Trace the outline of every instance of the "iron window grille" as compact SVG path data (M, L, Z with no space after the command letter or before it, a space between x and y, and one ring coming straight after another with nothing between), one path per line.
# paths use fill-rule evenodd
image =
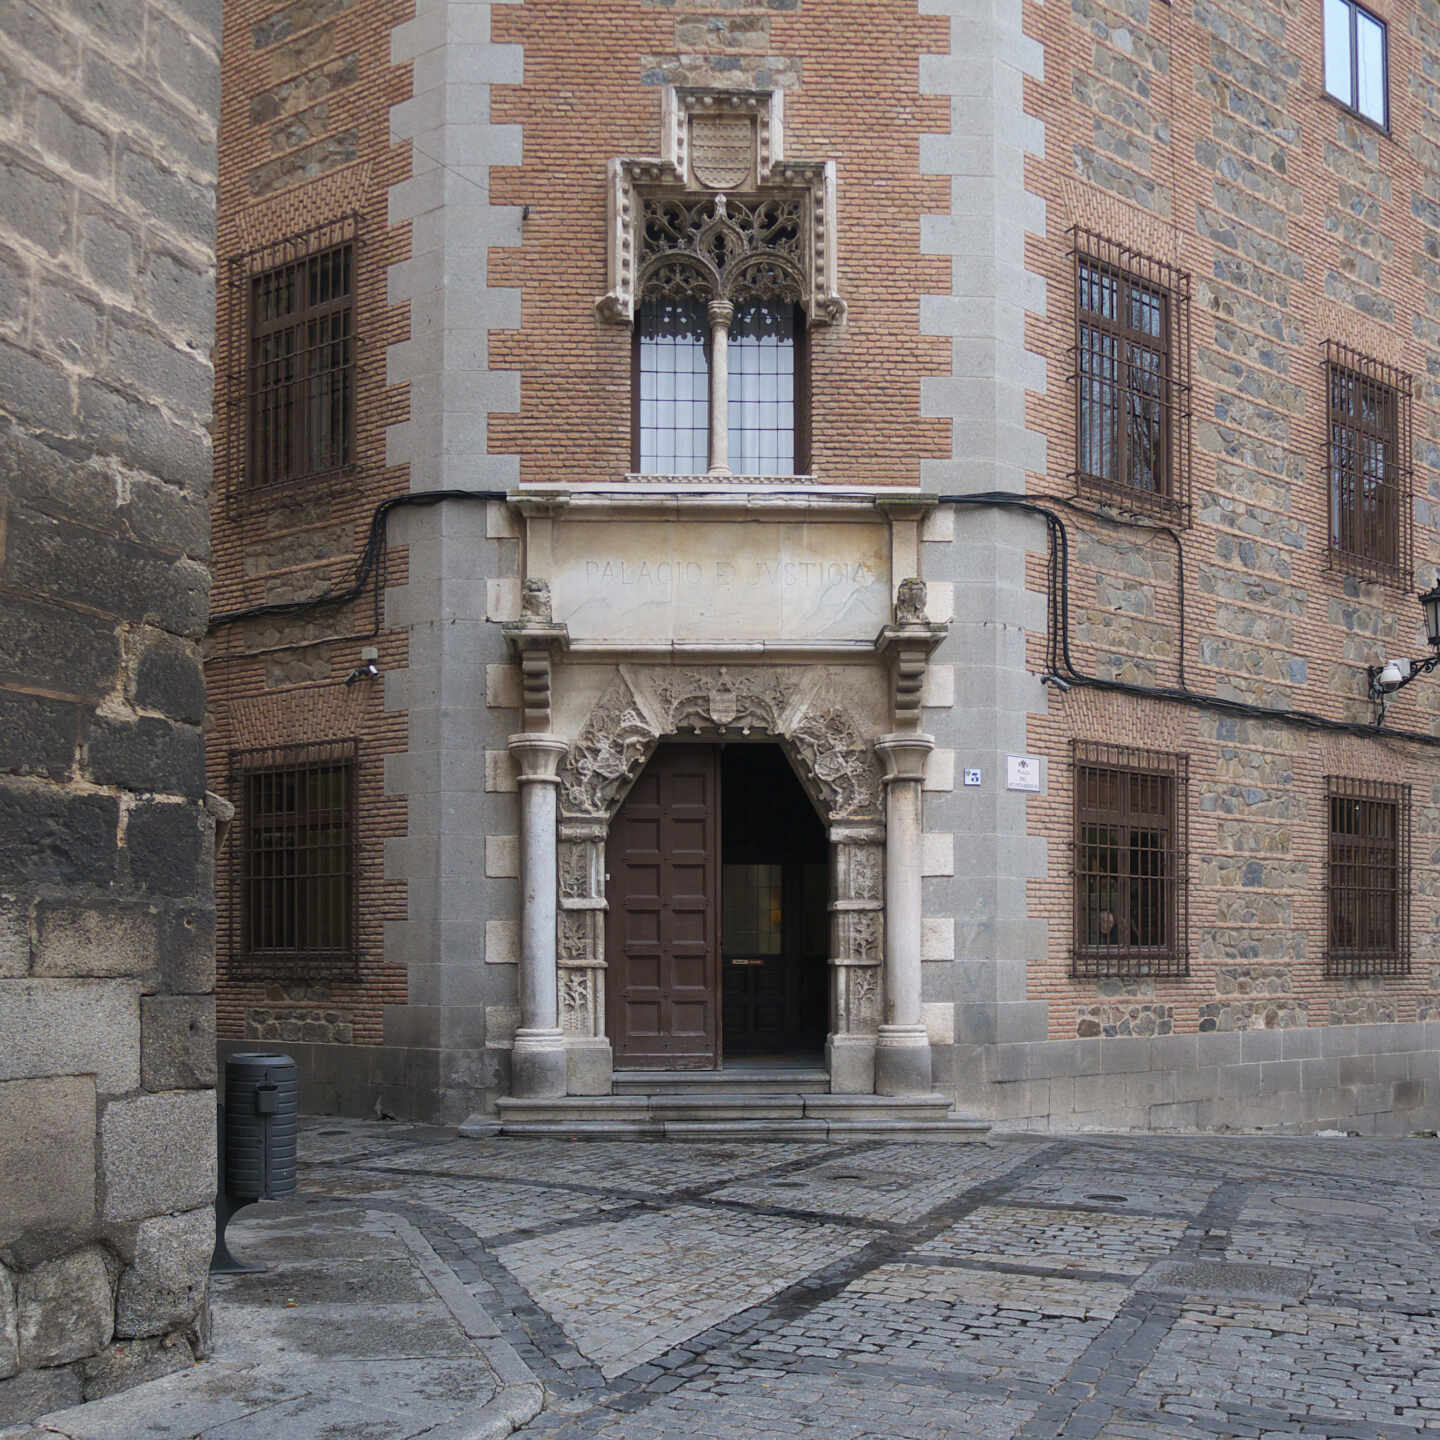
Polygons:
M1074 809L1074 928L1071 975L1076 978L1188 976L1188 758L1181 756L1096 742L1074 741L1073 746Z
M354 739L239 751L230 756L231 790L237 809L235 833L240 838L232 856L231 937L232 969L248 977L357 978L355 788L358 749Z
M1328 468L1329 480L1329 554L1333 566L1363 577L1392 584L1408 585L1412 569L1413 385L1410 375L1331 340L1326 351Z
M1411 807L1409 785L1328 776L1329 844L1327 896L1327 939L1325 974L1329 977L1403 976L1410 974L1410 849Z
M347 471L354 463L356 412L356 263L359 240L358 216L353 214L250 251L231 261L231 302L237 325L232 383L233 442L241 467L242 489L265 494L298 483L309 484Z
M1388 37L1385 23L1353 0L1324 0L1324 82L1327 93L1344 107L1381 128L1388 130Z
M1190 277L1174 267L1077 227L1071 230L1075 285L1071 384L1075 394L1075 467L1071 477L1079 490L1098 492L1113 503L1184 523L1187 517L1191 442Z

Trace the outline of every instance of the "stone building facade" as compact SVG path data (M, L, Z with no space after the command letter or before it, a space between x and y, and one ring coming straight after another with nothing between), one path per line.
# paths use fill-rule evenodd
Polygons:
M219 65L219 3L18 3L0 9L5 78L0 106L0 856L0 1425L190 1365L209 1346L208 1273L215 1196L214 843L219 803L206 803L202 653L208 606L213 224Z
M1005 1126L1433 1128L1440 1099L1440 954L1437 950L1440 692L1424 681L1372 698L1372 667L1427 654L1416 593L1434 578L1433 261L1434 19L1418 0L1320 7L1256 0L1055 5L938 0L245 1L227 8L221 154L216 596L210 643L210 782L239 805L232 871L221 890L221 1042L284 1041L316 1109L654 1130L660 1070L737 1076L758 1058L800 1061L829 1097L948 1098L962 1114ZM855 1100L806 1103L808 1121L866 1113Z

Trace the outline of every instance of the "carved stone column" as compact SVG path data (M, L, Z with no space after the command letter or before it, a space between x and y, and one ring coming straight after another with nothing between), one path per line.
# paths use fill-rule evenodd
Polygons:
M710 397L710 475L729 476L731 472L728 456L728 336L735 309L729 301L710 301L708 315L712 331Z
M878 1029L875 1093L893 1096L931 1093L931 1051L921 1009L922 860L922 788L928 756L934 745L933 736L913 732L879 737L874 744L885 766L887 848L886 852L885 1019Z
M884 828L878 825L832 823L829 829L831 874L830 931L831 1011L826 1053L831 1093L874 1093L876 1034L880 1017L880 988L884 925Z
M556 951L557 880L557 769L568 746L550 734L522 733L510 736L507 746L518 762L520 795L522 912L520 982L521 1023L516 1033L512 1058L512 1094L521 1098L562 1097L567 1091L567 1070L564 1039L559 1023Z
M605 1033L604 940L606 910L604 864L608 827L604 820L563 819L560 823L558 952L561 1024L565 1037L569 1095L609 1095L612 1087L614 1053Z

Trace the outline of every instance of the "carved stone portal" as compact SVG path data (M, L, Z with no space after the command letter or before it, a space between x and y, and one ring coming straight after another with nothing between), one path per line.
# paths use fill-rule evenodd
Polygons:
M557 959L563 1028L570 1042L604 1038L604 855L610 820L663 736L682 734L772 738L783 746L816 807L827 820L831 847L831 1089L866 1092L873 1088L873 1048L883 1009L885 801L881 769L865 725L815 668L750 666L622 667L591 712L560 768Z

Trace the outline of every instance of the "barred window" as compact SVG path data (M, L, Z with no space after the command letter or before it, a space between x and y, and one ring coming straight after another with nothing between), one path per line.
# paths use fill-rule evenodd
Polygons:
M1184 976L1188 974L1187 917L1187 757L1079 740L1073 744L1074 799L1074 938L1071 974L1076 977L1135 976Z
M1330 545L1331 561L1343 569L1376 580L1408 585L1411 568L1412 381L1409 375L1332 341L1326 347Z
M1324 0L1324 63L1326 91L1344 106L1383 128L1388 128L1387 38L1385 23L1353 0Z
M1076 398L1076 480L1080 487L1103 490L1122 503L1172 516L1185 510L1189 455L1189 278L1180 271L1079 229L1073 230L1075 273L1075 338L1072 382Z
M1327 977L1402 975L1410 974L1410 787L1405 785L1328 776L1329 841L1326 972Z
M250 489L269 489L340 472L353 463L356 383L355 296L356 225L353 219L335 222L256 250L234 261L235 303L244 328L239 342L242 396L238 406L243 430L244 484Z
M232 907L232 957L242 973L346 977L355 971L355 845L354 798L356 743L351 740L235 752L231 758L232 790L237 806Z

